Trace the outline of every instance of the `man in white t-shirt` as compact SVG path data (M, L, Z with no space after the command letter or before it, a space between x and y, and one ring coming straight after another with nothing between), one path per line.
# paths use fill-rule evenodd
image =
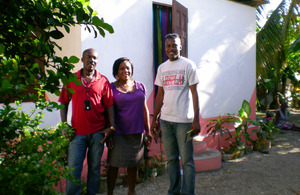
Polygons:
M194 62L184 57L180 56L180 51L182 47L180 36L175 33L166 35L165 46L165 50L169 60L161 64L158 69L155 84L159 87L155 101L155 106L154 115L151 127L153 133L157 138L158 134L157 121L159 116L160 127L162 134L164 149L168 163L168 172L170 180L170 186L167 194L186 194L193 195L195 186L195 168L193 154L193 145L192 140L186 141L186 135L191 130L192 137L200 133L199 110L199 104L197 88L198 80L196 66ZM179 157L181 161L183 170L183 178L181 182L180 162Z

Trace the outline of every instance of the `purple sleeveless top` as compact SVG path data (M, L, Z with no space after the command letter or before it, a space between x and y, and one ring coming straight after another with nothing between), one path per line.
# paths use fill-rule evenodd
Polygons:
M145 129L144 120L144 104L146 96L146 91L145 87L142 82L135 81L136 86L136 90L131 93L123 93L117 90L114 84L111 83L112 90L113 92L114 106L116 129L115 134L132 134L143 133Z

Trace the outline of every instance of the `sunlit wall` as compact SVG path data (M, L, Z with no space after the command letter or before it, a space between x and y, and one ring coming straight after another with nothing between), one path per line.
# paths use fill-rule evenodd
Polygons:
M225 0L212 0L208 1L202 0L179 0L179 2L188 9L188 44L189 58L193 60L197 64L200 78L199 91L201 110L201 117L208 118L223 114L236 112L241 105L243 99L250 101L255 89L255 12L255 8ZM122 56L130 57L134 64L134 79L141 81L146 84L149 97L153 89L153 79L152 66L153 58L152 35L152 1L148 0L92 0L91 5L105 21L109 23L114 27L115 33L109 34L104 38L100 37L96 39L90 34L82 30L82 50L91 47L96 48L100 54L100 62L98 66L98 70L109 78L109 80L114 81L112 74L112 65L115 59ZM160 3L172 5L172 0L159 0L155 3Z

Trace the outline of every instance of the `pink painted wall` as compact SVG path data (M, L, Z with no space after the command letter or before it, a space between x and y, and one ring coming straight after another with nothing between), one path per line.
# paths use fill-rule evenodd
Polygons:
M218 149L218 137L213 138L213 136L209 136L206 134L206 130L205 128L206 126L209 122L209 120L216 119L218 118L218 116L214 117L206 118L202 118L200 115L201 127L202 129L200 135L202 139L201 140L206 142L208 147L216 149ZM253 91L252 96L249 102L249 103L251 106L251 111L250 118L255 119L256 119L256 87ZM229 140L224 140L227 138L224 136L222 137L220 137L220 146L223 147L228 146L229 144ZM233 125L232 125L227 128L232 130L231 134L232 133L234 133L234 129ZM252 132L252 130L257 129L257 127L253 127L255 126L249 128L249 131ZM256 138L255 132L254 134L253 132L251 138L254 139ZM236 112L238 112L237 110Z

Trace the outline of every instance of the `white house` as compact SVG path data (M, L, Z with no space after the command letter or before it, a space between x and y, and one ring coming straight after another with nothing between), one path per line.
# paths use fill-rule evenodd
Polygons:
M96 68L112 82L115 80L112 74L112 66L115 60L120 57L129 57L134 63L134 79L144 83L148 91L147 100L150 112L152 115L155 95L154 79L157 66L166 59L163 49L163 38L166 33L176 32L182 35L184 47L182 53L196 63L200 80L198 87L200 106L200 114L202 130L196 141L205 141L209 147L216 148L215 140L206 135L205 127L208 120L227 113L236 113L241 106L243 100L249 101L253 111L251 117L255 117L256 81L256 6L266 2L262 0L180 0L155 0L91 0L91 6L107 23L111 24L115 31L112 35L107 32L105 38L98 36L95 40L94 35L79 27L72 29L70 34L57 43L63 48L58 54L64 56L75 55L80 58L83 50L90 48L94 48L98 51L100 59ZM55 126L59 121L59 111L51 113L46 113L44 125ZM219 156L214 167L210 167L211 161L198 166L206 170L220 168L221 161ZM56 101L57 97L47 94L52 101ZM79 62L73 72L83 67ZM197 148L202 151L200 144Z
M75 55L80 58L83 50L90 48L94 48L98 51L100 58L97 69L113 83L114 79L112 73L112 64L118 57L129 57L134 63L134 79L144 83L148 91L147 100L150 112L153 113L153 109L155 93L154 80L156 67L166 59L163 49L163 38L166 33L176 32L182 35L184 47L182 53L196 63L200 80L198 87L200 106L200 114L202 131L196 140L207 142L208 146L215 148L216 144L211 137L207 137L204 128L208 120L227 113L236 113L244 100L249 101L253 111L252 117L255 117L256 81L256 6L266 2L262 0L176 0L128 0L91 0L90 6L114 28L115 33L111 34L107 33L105 38L99 36L95 39L93 34L89 33L79 26L72 28L70 34L66 34L64 38L56 43L62 47L62 51L57 51L57 55L66 56ZM60 120L59 111L46 113L43 126L55 126ZM52 94L47 94L51 101L57 101L58 97ZM28 111L32 105L24 103L23 108ZM79 62L73 72L83 67Z
M201 119L209 119L223 114L236 112L244 99L250 102L254 111L256 94L255 86L256 30L256 8L251 6L226 0L177 0L180 4L187 9L187 28L183 35L187 44L186 48L187 56L197 64L200 81L198 88L200 104ZM146 85L148 93L148 102L150 113L153 113L153 105L155 92L153 83L155 75L155 62L157 65L157 45L157 25L164 26L164 22L157 24L158 19L163 20L163 9L168 10L167 30L172 31L171 17L176 20L174 26L182 20L180 25L184 26L183 18L178 17L172 7L176 2L171 0L159 0L155 1L147 0L92 0L90 5L105 21L113 26L115 33L111 34L107 33L105 38L99 36L95 39L93 34L88 33L84 28L80 29L76 28L64 39L60 43L62 47L61 55L76 55L80 57L83 50L89 48L94 48L98 51L100 58L97 69L111 81L115 81L112 75L112 64L118 58L124 56L130 58L134 64L134 79L142 82ZM79 69L83 66L79 63L75 70ZM257 5L257 1L245 1L246 3L253 2ZM58 99L50 95L52 100ZM205 124L206 120L202 120L201 124ZM160 29L161 34L167 33ZM206 135L203 130L200 135Z

